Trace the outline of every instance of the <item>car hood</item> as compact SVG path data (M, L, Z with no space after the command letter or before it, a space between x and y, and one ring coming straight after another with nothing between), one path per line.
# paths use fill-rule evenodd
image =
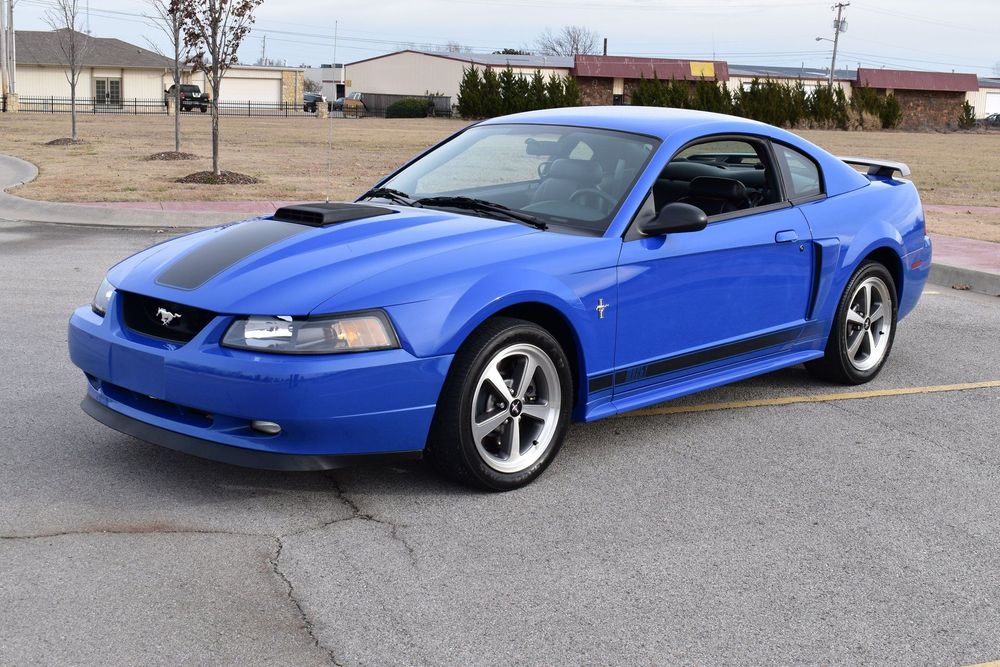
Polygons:
M401 208L385 215L321 227L263 218L257 218L190 234L148 248L114 267L107 277L119 289L226 314L306 315L347 288L381 274L411 267L414 279L425 280L436 272L447 273L453 256L465 256L481 247L495 247L541 232L517 223L439 211Z

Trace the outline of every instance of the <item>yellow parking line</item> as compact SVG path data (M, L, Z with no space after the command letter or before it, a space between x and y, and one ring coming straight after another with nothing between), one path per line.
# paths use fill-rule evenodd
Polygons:
M693 413L771 406L779 406L806 403L813 403L883 397L951 392L990 388L1000 388L1000 380L979 382L867 391L829 393L753 400L725 402L682 406L655 407L643 409L623 414L622 417L633 417Z
M1000 660L993 660L995 661L990 661L968 666L969 667L1000 667Z

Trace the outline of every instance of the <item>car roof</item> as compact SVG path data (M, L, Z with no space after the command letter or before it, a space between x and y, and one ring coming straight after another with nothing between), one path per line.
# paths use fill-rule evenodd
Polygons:
M709 112L661 107L633 106L589 106L561 108L527 112L489 119L482 124L526 123L576 125L644 134L662 139L679 130L704 125L707 132L728 132L759 133L766 129L776 129L771 126L752 120Z

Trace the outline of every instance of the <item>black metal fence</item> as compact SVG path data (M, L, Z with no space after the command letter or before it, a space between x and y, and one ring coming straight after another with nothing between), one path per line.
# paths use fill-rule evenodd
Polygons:
M163 99L122 99L76 98L76 109L78 114L146 115L155 114L167 114L167 108ZM19 100L20 112L54 113L69 113L73 107L70 97L40 96L21 96Z
M167 115L168 109L165 100L130 98L116 99L84 98L76 99L77 114L105 115ZM250 101L220 101L218 105L220 116L233 117L307 117L315 115L313 109L306 111L305 104L277 103ZM20 100L20 111L26 113L71 113L72 103L70 97L40 96L22 96ZM385 117L385 108L365 109L356 109L350 108L346 110L331 110L330 115L336 118ZM191 108L190 113L198 114L201 108L196 105Z

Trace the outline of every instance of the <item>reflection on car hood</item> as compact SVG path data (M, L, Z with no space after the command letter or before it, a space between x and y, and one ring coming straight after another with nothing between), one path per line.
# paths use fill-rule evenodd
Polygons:
M148 295L221 313L242 314L304 315L350 286L395 269L412 266L413 278L422 280L437 272L448 272L448 256L463 255L482 245L494 248L518 238L541 233L520 224L440 211L407 209L391 214L321 228L260 218L198 232L164 242L127 259L109 272L109 279L118 289Z

